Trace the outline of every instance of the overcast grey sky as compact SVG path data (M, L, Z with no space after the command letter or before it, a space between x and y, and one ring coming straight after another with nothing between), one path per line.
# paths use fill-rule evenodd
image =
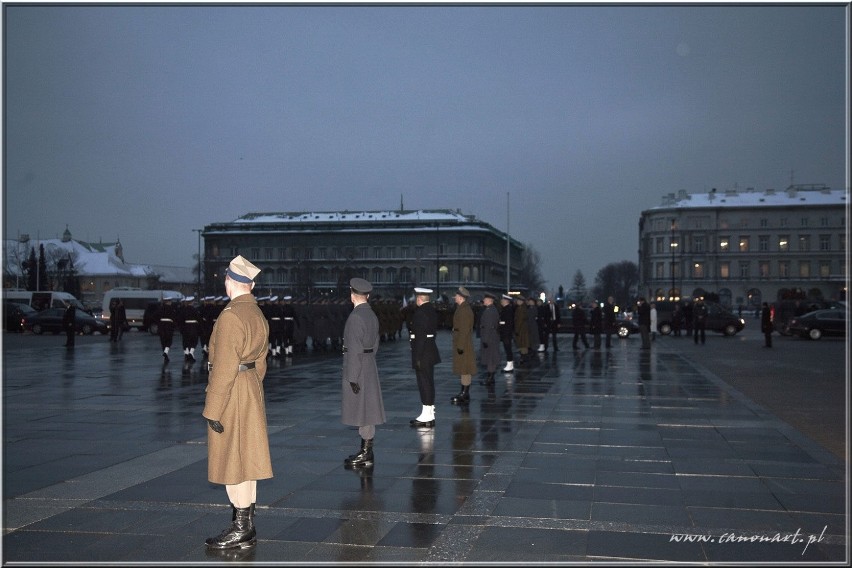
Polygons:
M673 191L785 188L791 183L820 183L848 189L848 5L563 5L533 6L135 5L3 5L4 98L3 236L60 237L66 226L81 240L122 241L127 262L192 266L198 228L253 212L399 209L459 208L505 231L508 217L511 236L539 251L548 288L570 287L577 269L591 286L599 269L610 262L637 261L639 215Z

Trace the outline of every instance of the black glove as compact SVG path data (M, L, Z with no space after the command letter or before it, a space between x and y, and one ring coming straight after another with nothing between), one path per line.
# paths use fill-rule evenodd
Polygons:
M457 348L457 353L460 355L464 353L463 349L459 348L458 350Z
M488 347L488 343L483 343L483 347L487 349Z
M351 390L352 388L353 393L358 394L360 391L360 387L357 383L353 382L350 382Z
M221 434L225 431L223 425L219 422L220 421L207 419L208 424L213 431Z

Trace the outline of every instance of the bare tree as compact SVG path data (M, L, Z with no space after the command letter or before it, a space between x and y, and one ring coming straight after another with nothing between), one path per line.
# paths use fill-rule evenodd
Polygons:
M639 279L638 266L633 262L625 260L620 262L608 264L597 273L593 294L600 302L610 296L614 297L616 304L624 306L632 302L634 298Z
M526 245L521 256L521 266L519 270L518 283L519 288L524 289L531 294L543 290L546 283L541 274L540 265L540 254L530 245Z
M576 302L582 302L586 300L586 283L585 278L581 271L577 270L573 279L573 283L571 288L573 300Z

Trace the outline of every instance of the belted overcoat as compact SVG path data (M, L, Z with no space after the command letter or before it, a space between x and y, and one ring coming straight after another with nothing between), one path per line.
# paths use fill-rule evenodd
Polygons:
M208 478L211 483L232 485L251 480L267 479L273 476L269 447L263 383L267 367L266 358L268 346L268 324L252 294L243 294L232 299L219 315L214 326L209 347L209 360L212 366L209 372L203 417L219 421L224 428L224 433L217 433L208 427ZM255 367L244 371L239 370L240 363L254 363Z
M382 424L386 419L376 360L376 354L380 342L378 317L367 302L356 305L347 318L343 334L344 347L342 381L342 405L341 420L343 424L354 426L364 426ZM350 383L357 383L361 389L357 394L353 392Z
M468 300L457 305L453 317L452 348L453 373L461 375L472 375L477 372L477 368L473 342L474 314Z

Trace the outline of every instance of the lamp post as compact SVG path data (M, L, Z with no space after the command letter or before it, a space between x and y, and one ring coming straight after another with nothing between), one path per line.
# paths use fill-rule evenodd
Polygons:
M201 250L201 234L204 229L192 229L192 231L197 232L198 236L198 250L197 257L198 261L197 274L197 283L196 296L199 297L201 296L201 274L203 263L202 265Z
M676 223L675 219L671 219L671 236L670 240L671 258L671 283L670 300L675 301L675 252L678 244L675 241L675 231Z

